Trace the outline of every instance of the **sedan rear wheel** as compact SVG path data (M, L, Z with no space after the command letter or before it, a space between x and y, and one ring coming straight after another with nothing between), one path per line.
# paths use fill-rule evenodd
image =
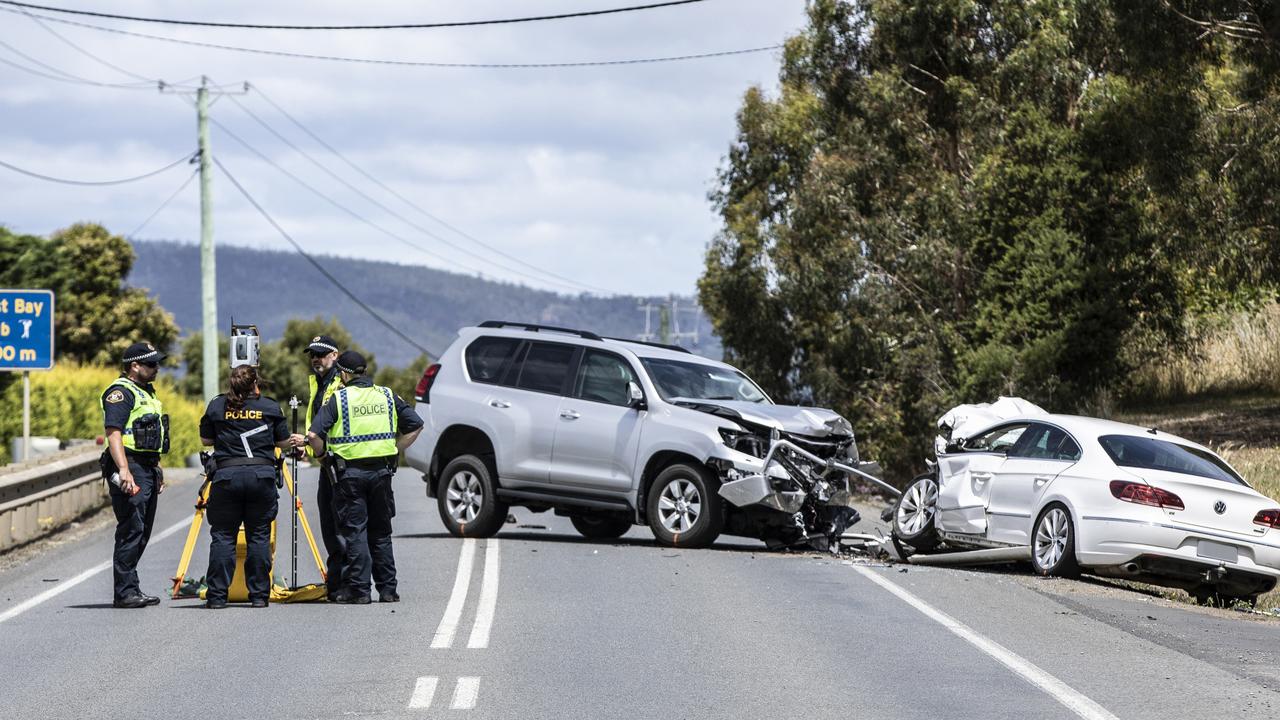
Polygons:
M907 488L899 499L893 515L893 532L898 539L920 552L926 552L934 548L939 542L935 528L938 494L938 486L934 474L925 474L917 477Z
M1032 564L1038 575L1072 577L1079 575L1079 568L1075 555L1075 542L1073 525L1068 510L1062 504L1053 504L1043 510L1034 526L1032 542Z

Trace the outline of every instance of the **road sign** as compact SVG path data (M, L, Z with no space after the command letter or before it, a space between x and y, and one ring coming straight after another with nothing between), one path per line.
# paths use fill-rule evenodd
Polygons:
M2 289L0 293L0 371L50 370L54 363L54 293L49 290L16 290Z

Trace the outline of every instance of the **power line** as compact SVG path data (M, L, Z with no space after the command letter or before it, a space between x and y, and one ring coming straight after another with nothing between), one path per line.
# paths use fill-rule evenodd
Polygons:
M58 13L109 19L172 25L226 28L288 30L380 30L450 28L524 23L568 19L624 13L699 3L706 0L675 0L607 9L510 18L447 22L370 25L285 25L238 23L173 19L123 15L96 11L74 10L65 8L32 4L10 0L0 0L0 4Z
M613 291L570 279L533 265L513 256L466 233L423 208L356 164L308 128L255 85L254 88L259 96L297 127L319 144L341 160L347 165L383 190L400 200L423 215L465 239L482 247L497 255L530 268L549 277L591 290L609 295L614 294Z
M405 334L379 313L360 299L296 242L248 192L216 156L213 161L228 179L246 199L287 241L295 250L312 265L341 292L372 316L377 321L411 346L432 357L439 357Z
M182 193L199 174L198 168L187 177L187 178L178 188L178 189L160 204L145 220L129 233L124 236L127 238L132 239L140 232L161 212L177 197Z
M477 260L540 283L547 283L546 279L484 257L456 243L452 242L427 228L410 220L346 180L293 143L260 117L233 97L232 101L251 118L282 142L330 176L375 206L409 226L457 251ZM592 287L567 278L563 278L519 260L514 261L519 264L542 274L556 277L564 282L551 283L572 289L588 289Z
M188 162L193 156L189 154L161 168L139 176L107 181L86 181L53 177L33 172L0 160L0 167L4 167L24 175L52 182L81 186L103 186L124 184L149 178L158 175L179 165Z
M252 48L153 35L90 24L66 19L25 13L21 10L1 7L0 11L25 14L51 22L121 35L176 44L261 55L313 60L392 66L443 68L488 69L541 69L631 65L668 63L766 52L784 47L779 44L744 49L683 55L615 60L535 63L457 63L395 60L324 55Z
M5 43L0 42L0 46L4 47L13 53L52 70L55 74L35 69L0 57L0 63L14 68L32 75L60 82L75 84L117 89L136 90L151 90L151 88L132 83L104 83L73 75L31 58Z

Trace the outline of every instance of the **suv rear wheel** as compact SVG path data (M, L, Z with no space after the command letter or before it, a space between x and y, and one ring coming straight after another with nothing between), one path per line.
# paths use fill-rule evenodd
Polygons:
M713 543L720 533L724 522L721 500L717 494L718 484L706 469L694 465L681 463L668 467L657 476L650 488L646 505L648 522L659 544L670 546L705 547Z
M628 517L604 515L573 515L569 519L577 531L586 538L597 539L616 539L625 534L634 525Z
M440 477L437 498L440 517L450 533L457 537L489 537L497 533L506 520L509 506L498 499L494 479L488 464L478 456L468 454L456 457L446 466Z

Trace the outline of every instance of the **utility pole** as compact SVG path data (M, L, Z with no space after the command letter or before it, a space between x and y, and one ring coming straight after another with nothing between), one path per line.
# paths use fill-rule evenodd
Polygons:
M201 77L201 85L196 94L200 180L201 234L200 255L201 261L202 335L202 388L205 401L209 401L218 394L219 363L218 352L216 283L216 260L213 235L211 171L212 161L208 128L208 95L207 78Z
M216 261L213 231L212 176L213 159L208 128L208 115L210 104L210 95L247 94L249 87L247 81L239 91L229 91L217 86L210 87L208 78L202 75L200 86L195 90L197 116L198 156L200 180L201 230L200 256L201 261L202 345L202 389L205 400L210 400L219 393L218 381L221 361L218 355L218 341L216 283ZM161 81L159 89L162 94L190 94Z

